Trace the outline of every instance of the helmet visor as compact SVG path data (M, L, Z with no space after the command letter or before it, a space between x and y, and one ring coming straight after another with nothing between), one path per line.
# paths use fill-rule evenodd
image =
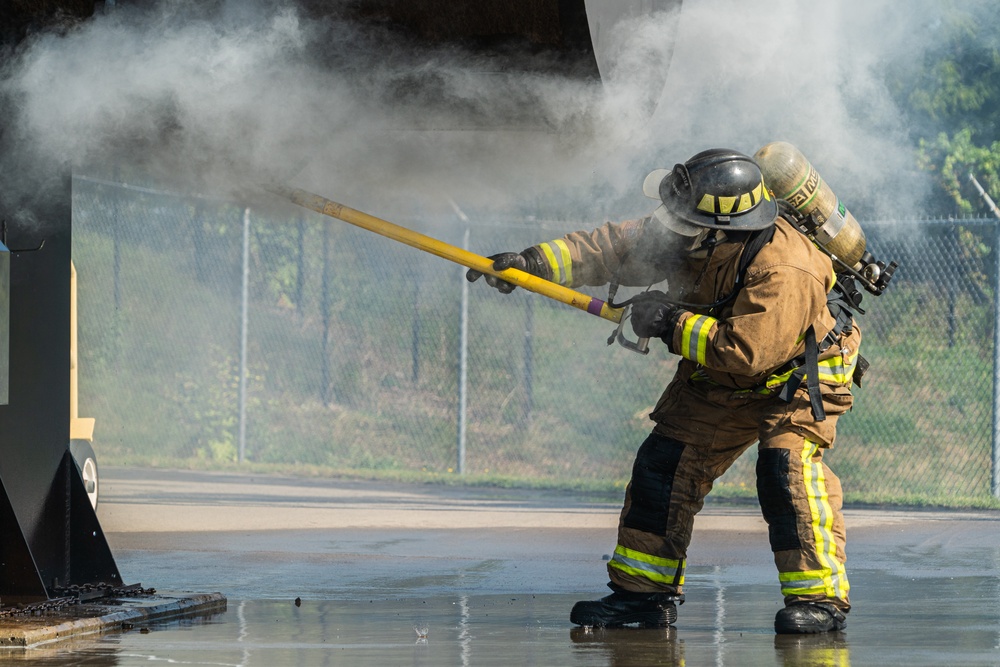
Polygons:
M687 237L695 237L706 228L686 222L668 210L665 205L661 205L654 210L654 216L669 230L679 235Z
M693 237L700 233L702 228L684 221L672 213L661 203L654 211L654 215L666 228L675 233L687 237ZM660 201L660 184L672 171L667 169L657 169L647 175L643 183L643 192L645 196Z
M671 173L671 170L665 169L656 169L648 174L645 179L642 186L643 194L651 199L660 200L659 188L661 183L665 177Z

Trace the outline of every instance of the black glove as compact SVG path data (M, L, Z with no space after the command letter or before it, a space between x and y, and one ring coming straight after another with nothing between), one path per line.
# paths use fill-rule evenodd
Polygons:
M660 291L648 291L633 298L630 318L633 330L639 338L662 338L669 347L678 320L684 309L670 302L666 294Z
M550 279L551 271L544 262L542 254L533 246L519 253L509 252L500 253L489 256L488 259L493 260L493 270L502 271L511 268L516 268L539 277ZM509 294L515 289L515 285L491 275L486 275L485 279L488 285L495 288L502 293ZM470 282L475 282L485 274L471 268L466 274L466 279Z

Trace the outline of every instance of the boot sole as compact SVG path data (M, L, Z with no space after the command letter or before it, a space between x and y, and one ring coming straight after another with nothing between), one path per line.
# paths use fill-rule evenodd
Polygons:
M841 623L834 620L829 626L809 625L802 625L791 623L787 623L775 622L775 633L780 634L818 634L841 631L846 627L846 622Z
M628 614L620 614L612 621L603 618L595 612L591 612L572 610L570 617L571 622L580 626L603 627L620 627L625 625L638 624L648 628L665 627L677 622L677 607L672 605L657 612L639 612Z
M837 632L843 630L845 626L835 626L827 628L792 626L780 626L775 625L775 634L796 635L821 634L831 632Z

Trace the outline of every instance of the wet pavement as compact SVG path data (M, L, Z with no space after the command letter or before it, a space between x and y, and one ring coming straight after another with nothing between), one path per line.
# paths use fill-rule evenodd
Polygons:
M161 588L222 592L229 598L228 611L210 617L133 628L129 631L6 653L0 662L28 660L36 664L134 665L155 663L205 665L557 665L561 667L609 665L1000 665L1000 513L847 510L849 565L854 607L845 633L803 638L774 636L771 622L781 603L764 526L756 507L709 506L699 517L689 556L686 596L675 629L587 630L570 626L567 613L576 600L605 595L605 560L615 542L616 503L588 503L563 494L136 470L108 470L98 513L126 582Z

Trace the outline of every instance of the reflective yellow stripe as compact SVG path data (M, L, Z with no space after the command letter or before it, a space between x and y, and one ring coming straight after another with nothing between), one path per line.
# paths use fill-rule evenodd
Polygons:
M631 575L648 579L655 582L678 586L682 585L684 581L684 561L664 558L647 554L617 545L609 566Z
M781 590L783 595L802 595L827 594L827 587L825 582L831 572L824 570L816 570L812 571L779 573L779 580L782 585Z
M694 371L691 375L689 379L693 382L709 382L713 384L717 384L709 378L707 372L703 369L699 368Z
M693 315L685 320L682 329L682 337L680 354L685 358L704 365L710 330L718 321L714 318L702 315Z
M553 277L552 281L561 285L567 285L571 284L572 278L572 262L569 248L564 240L561 239L546 243L539 244L539 247L545 256L551 268Z
M837 384L850 384L857 361L857 351L847 358L847 366L844 365L844 356L838 355L818 362L820 381L824 381ZM771 375L766 381L764 386L768 389L773 389L785 383L794 371L794 369L778 375ZM807 378L804 374L803 384Z
M568 245L561 239L554 242L559 248L563 266L564 268L564 284L568 285L572 283L572 261L570 251Z
M770 194L762 180L756 187L749 191L735 196L714 195L709 193L703 194L696 208L710 214L721 214L725 215L742 213L755 207L761 199L770 200Z
M859 353L856 349L853 354L849 353L843 354L842 352L842 357L846 363L845 376L852 379L855 368L856 368Z
M801 582L796 586L788 586L794 590L805 588L815 592L821 592L828 597L847 598L849 586L844 565L837 557L835 541L833 535L834 512L829 502L822 463L812 460L818 449L818 444L806 439L801 456L804 479L811 516L811 524L818 560L823 566L823 570L801 573L785 573L779 576L779 580ZM817 574L822 580L822 591L814 591ZM801 585L808 582L806 586Z

